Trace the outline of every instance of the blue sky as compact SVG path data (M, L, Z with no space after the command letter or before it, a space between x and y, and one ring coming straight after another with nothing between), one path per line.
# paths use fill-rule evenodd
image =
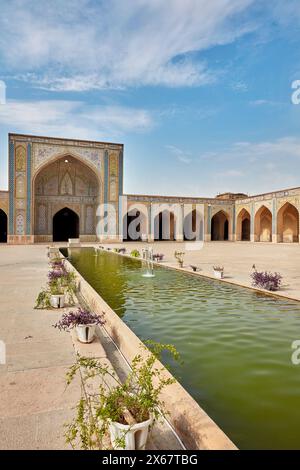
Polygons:
M300 0L159 0L62 1L0 0L0 79L7 84L7 102L0 105L0 189L7 189L7 133L11 132L121 142L125 144L125 192L171 195L212 196L225 191L242 191L251 194L300 185L299 165L300 159L300 107L291 103L291 83L300 78Z

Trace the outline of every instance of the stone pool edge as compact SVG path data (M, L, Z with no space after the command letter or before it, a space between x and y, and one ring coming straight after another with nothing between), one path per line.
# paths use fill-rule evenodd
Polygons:
M236 446L229 438L199 405L183 387L177 380L162 393L162 399L165 403L165 407L168 413L168 420L188 450L237 450ZM79 281L78 285L79 291L86 302L95 313L101 314L105 311L105 329L120 351L128 362L130 364L137 353L145 354L141 349L142 342L95 290L83 277L69 261L65 259L68 269L75 273ZM160 363L158 364L164 368L166 376L173 377L169 371Z
M290 301L296 302L300 302L300 298L287 295L280 291L269 291L249 285L230 279L225 278L219 279L212 275L207 274L197 271L198 272L191 271L185 267L181 268L164 261L160 262L153 261L153 265L173 270L193 276L212 280L220 283L227 284L238 287L245 288L256 293L271 297L278 299L286 299ZM121 256L126 257L132 260L136 260L145 263L144 259L140 257L135 258L128 254L123 254L115 252L111 250L103 249L105 250L99 250Z

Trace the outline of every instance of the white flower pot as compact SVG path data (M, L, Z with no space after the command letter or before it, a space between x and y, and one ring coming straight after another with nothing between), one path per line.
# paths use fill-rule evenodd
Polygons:
M114 449L120 449L122 448L117 446L119 441L125 439L125 450L144 450L147 440L149 432L149 429L153 421L152 417L146 421L132 425L126 425L115 422L111 422L109 426L110 435L112 444Z
M214 276L219 279L223 279L224 275L224 272L222 271L214 271Z
M63 308L65 304L65 295L63 294L59 295L51 295L50 299L50 303L53 308Z
M75 328L78 340L83 343L90 343L94 340L95 334L96 324L87 324L85 325L77 325Z

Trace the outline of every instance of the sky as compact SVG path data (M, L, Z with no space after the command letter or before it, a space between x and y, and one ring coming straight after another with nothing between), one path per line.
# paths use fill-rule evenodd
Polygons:
M124 143L124 189L125 193L195 196L213 196L226 191L253 194L300 186L300 105L292 103L292 83L300 78L300 0L97 0L0 0L0 92L0 189L7 189L7 136L8 132ZM3 82L6 86L6 100L1 99L1 85L3 99Z

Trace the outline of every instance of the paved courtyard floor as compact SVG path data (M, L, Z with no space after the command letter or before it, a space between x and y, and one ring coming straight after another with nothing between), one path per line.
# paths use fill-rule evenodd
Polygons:
M212 277L213 275L213 266L218 265L225 266L224 281L249 287L251 287L251 281L250 276L253 264L255 264L257 270L278 271L283 277L282 287L278 293L280 295L286 296L296 300L300 300L300 244L283 244L261 243L239 242L215 242L205 243L201 249L197 250L191 250L195 244L176 242L169 242L156 242L152 245L155 253L163 253L165 257L162 265L177 266L174 256L175 250L185 252L184 265L184 269L191 271L190 265L196 265L199 269L199 274ZM120 244L109 244L108 246L114 247L119 246L125 246L128 254L134 247L140 250L149 244L140 242L127 242Z

